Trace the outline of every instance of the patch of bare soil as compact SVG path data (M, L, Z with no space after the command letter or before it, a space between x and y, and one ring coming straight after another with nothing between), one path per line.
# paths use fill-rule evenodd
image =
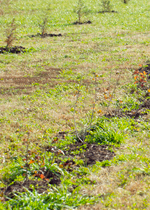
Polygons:
M89 19L88 21L82 22L77 21L72 24L76 25L89 24L93 24L92 23Z
M0 11L0 16L4 14L3 10L1 8Z
M0 77L0 94L4 94L8 95L13 93L14 94L20 94L25 93L23 94L28 94L34 90L37 83L38 84L44 84L49 83L49 86L53 87L61 81L56 80L62 69L49 67L48 69L46 66L46 71L43 71L38 74L38 76L29 77L21 76L4 76ZM35 83L35 87L34 85Z
M45 149L50 152L61 153L61 157L62 159L64 155L65 159L67 156L68 160L64 163L63 164L65 168L65 166L69 166L69 168L67 169L71 170L75 167L75 163L73 159L76 158L83 161L84 165L86 166L95 164L97 161L101 162L105 160L109 160L113 158L115 155L115 153L114 152L109 150L109 145L99 145L95 143L89 143L85 142L83 143L77 142L74 144L68 145L68 147L63 151L57 150L57 148L52 146L47 146ZM55 161L58 163L60 163L59 159ZM77 167L79 167L78 165Z
M148 114L147 113L146 110L144 110L141 108L145 106L146 105L144 104L139 108L141 109L129 111L124 112L121 110L120 109L112 110L111 113L105 114L105 117L109 118L116 117L120 117L118 118L125 117L130 117L136 119L140 117L140 116L144 116ZM149 100L145 103L147 104L146 107L149 107L148 109L150 109L150 104L150 100Z
M5 76L5 75L0 77L0 95L12 95L25 94L29 94L37 88L37 87L42 89L44 88L43 84L48 84L50 88L51 87L55 87L55 85L66 82L67 83L79 83L78 81L74 80L66 79L59 76L61 72L61 69L57 68L50 67L46 66L42 66L45 68L45 71L40 72L37 76L15 76L13 75L9 76ZM92 83L90 80L85 79L81 82L81 86L83 84L88 86L88 85Z
M83 144L78 142L76 142L76 144L69 145L68 151L65 151L65 155L71 157L71 156L74 157L78 156L79 159L82 159L85 165L91 165L96 163L96 161L97 161L101 162L105 160L109 160L113 158L115 155L115 153L114 152L109 150L109 146L107 145L99 145L95 143L84 143L84 150L83 148ZM82 149L85 151L78 154L74 154L74 152L82 150Z
M50 34L52 33L48 34L48 33L43 34L37 33L36 35L32 35L28 36L31 38L36 37L46 38L47 37L61 37L63 35L61 33L57 34Z
M0 47L0 54L3 54L7 52L8 53L12 53L17 54L26 52L25 47L19 46L15 46L13 47L9 47L11 48L5 47Z

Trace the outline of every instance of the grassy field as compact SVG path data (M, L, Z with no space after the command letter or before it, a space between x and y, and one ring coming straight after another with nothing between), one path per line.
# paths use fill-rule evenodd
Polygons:
M0 209L75 209L86 210L91 209L95 210L104 209L150 209L150 159L149 155L150 149L150 83L148 62L150 64L150 2L146 0L130 0L126 5L120 0L111 0L112 9L116 12L102 12L101 1L94 1L85 0L84 4L89 11L87 15L82 15L82 21L92 21L88 24L74 24L78 19L78 15L73 11L79 1L67 0L44 1L38 0L27 1L11 0L0 0L0 48L6 46L6 41L12 20L15 19L16 33L12 46L21 46L25 48L25 52L16 54L8 52L0 54ZM41 37L41 26L46 17L48 21L46 29L47 34L55 34L56 36Z

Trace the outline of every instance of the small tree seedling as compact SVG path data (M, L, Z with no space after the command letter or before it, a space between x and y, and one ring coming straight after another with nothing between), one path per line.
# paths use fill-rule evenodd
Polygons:
M87 15L89 12L87 8L84 4L84 1L82 0L78 0L78 4L77 5L74 9L73 11L78 15L78 23L80 24L82 23L81 19L82 21L82 16L85 15Z
M112 8L111 2L108 0L101 0L102 11L105 12L111 12Z
M48 26L47 25L48 21L48 17L44 17L44 18L41 24L39 24L39 26L41 29L41 36L43 36L47 33L46 32Z
M91 129L95 113L95 108L97 100L97 93L98 87L97 78L98 76L94 71L93 76L94 74L93 80L94 88L93 95L92 110L88 118L87 126L82 130L82 136L80 136L80 134L78 132L76 122L76 116L75 118L76 111L78 100L80 96L80 91L81 90L77 89L76 93L75 97L76 95L76 99L73 110L73 115L75 128L75 132L78 140L82 143L84 142L87 134L90 129Z
M51 10L50 6L49 4L45 14L43 16L41 23L38 24L41 30L41 36L43 37L47 32L48 25L49 19L49 13Z
M29 136L30 134L31 133L27 132L28 138L26 139L24 139L24 143L26 144L26 162L25 166L26 172L26 180L25 180L28 186L28 173L29 167L28 160L29 146L29 142L30 144L29 140Z
M6 41L5 39L6 44L6 48L10 48L11 47L13 42L14 42L15 39L16 41L16 29L17 27L15 23L15 21L14 17L12 21L6 30L5 34L6 32Z

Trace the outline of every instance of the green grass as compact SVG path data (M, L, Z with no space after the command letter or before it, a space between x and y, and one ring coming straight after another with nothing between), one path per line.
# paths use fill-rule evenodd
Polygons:
M5 209L21 209L19 208L26 209L46 209L60 209L64 208L69 209L73 209L73 208L86 203L92 204L97 199L90 198L85 196L81 196L77 193L79 192L70 193L67 189L63 189L59 188L61 189L56 189L52 190L46 194L42 195L33 190L33 192L29 191L26 188L26 193L18 195L8 203L1 207L0 205L0 207L1 209L5 207L7 208Z
M24 173L28 173L29 179L34 179L33 173L43 167L56 173L60 173L61 181L60 186L49 186L50 191L41 195L35 189L31 192L27 190L8 201L3 201L3 193L0 192L0 209L89 209L148 209L150 201L149 180L150 171L149 166L149 129L150 125L149 120L150 112L136 119L123 116L110 118L104 117L105 114L112 114L114 109L120 109L125 113L137 110L148 91L149 87L145 90L140 90L135 82L133 72L150 59L149 52L150 34L149 36L150 4L148 0L130 1L126 5L120 0L111 0L112 9L119 13L97 13L102 9L99 1L91 1L85 0L85 5L90 12L87 16L83 16L83 21L91 20L93 24L73 25L73 23L79 19L73 11L77 1L69 0L64 1L58 0L54 2L37 0L30 1L26 0L22 1L17 0L11 1L5 0L1 2L0 15L0 47L6 46L5 30L14 17L17 25L17 37L12 46L19 45L26 47L26 52L19 54L4 53L0 55L0 177L0 187L2 188L17 181L21 181L25 179ZM85 138L85 142L95 142L99 144L108 144L111 150L115 151L116 155L111 161L98 162L92 166L86 167L82 161L74 157L75 164L81 166L70 172L60 166L68 160L68 157L58 156L50 152L44 150L45 146L55 146L62 151L66 149L68 145L76 141L75 130L82 134L89 129L88 134ZM41 32L39 26L50 2L52 9L49 14L47 33L63 34L61 37L51 37L43 38L30 36ZM40 156L40 161L46 160L44 164L36 161L27 168L25 160L27 152L26 139L29 143L28 148L30 152L29 160L35 160L36 155ZM65 138L59 137L57 142L52 143L60 131L66 132ZM58 157L61 163L54 163ZM78 90L79 96L76 103ZM75 151L76 156L80 151ZM90 124L92 113L94 114ZM84 151L84 145L80 152ZM74 125L74 117L76 122Z

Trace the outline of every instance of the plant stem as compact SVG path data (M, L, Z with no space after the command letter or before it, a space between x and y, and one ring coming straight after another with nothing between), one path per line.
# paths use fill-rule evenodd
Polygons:
M73 113L75 114L73 114L75 129L76 135L78 139L82 144L83 142L83 141L80 137L78 133L76 123L75 116L76 108L79 96L80 91L78 89L77 91L76 100L74 106L74 112Z

